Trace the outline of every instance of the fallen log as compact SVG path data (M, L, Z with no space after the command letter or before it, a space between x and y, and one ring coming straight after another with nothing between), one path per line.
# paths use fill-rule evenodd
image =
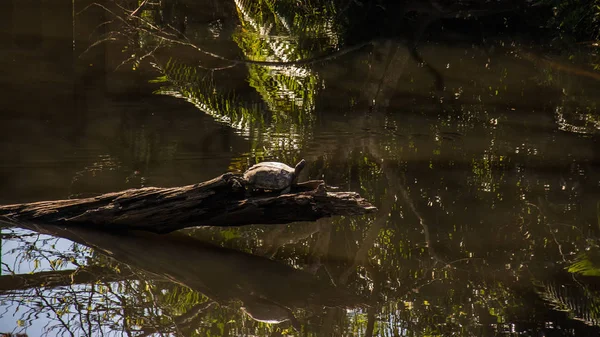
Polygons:
M314 221L321 218L337 215L360 215L373 212L377 209L355 192L334 192L321 181L311 181L295 185L290 194L264 193L249 195L244 179L239 174L227 173L206 182L181 187L167 188L149 187L105 194L90 198L48 201L0 206L0 215L6 223L30 222L60 225L82 225L121 230L141 230L159 233L165 233L189 227L204 226L237 226L255 224L284 224L299 221Z

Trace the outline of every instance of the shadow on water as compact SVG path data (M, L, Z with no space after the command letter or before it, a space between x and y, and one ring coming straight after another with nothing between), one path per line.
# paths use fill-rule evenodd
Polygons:
M286 226L250 226L243 228L196 228L167 236L127 233L116 234L33 225L2 229L2 274L0 278L0 332L35 335L163 335L448 336L595 336L599 334L600 306L600 155L599 78L591 46L570 44L557 50L537 21L549 7L507 7L501 2L467 6L459 2L270 1L58 1L52 4L31 0L0 3L0 86L2 98L0 120L0 203L12 203L80 197L141 186L179 186L207 180L227 171L241 171L261 160L276 160L292 164L304 157L308 163L299 180L324 179L330 184L360 193L380 209L374 216L332 219Z

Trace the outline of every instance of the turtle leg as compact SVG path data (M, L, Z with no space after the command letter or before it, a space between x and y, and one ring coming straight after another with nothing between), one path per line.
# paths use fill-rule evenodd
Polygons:
M291 189L291 186L289 186L287 187L281 191L280 195L281 193L281 195L290 193Z

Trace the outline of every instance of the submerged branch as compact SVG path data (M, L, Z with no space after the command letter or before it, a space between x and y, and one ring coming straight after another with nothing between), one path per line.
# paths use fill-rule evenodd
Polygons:
M33 288L52 288L79 284L96 283L101 281L106 282L112 282L135 278L135 274L129 271L121 272L114 268L97 266L89 266L71 270L47 271L37 272L30 274L24 274L4 275L0 276L0 294Z

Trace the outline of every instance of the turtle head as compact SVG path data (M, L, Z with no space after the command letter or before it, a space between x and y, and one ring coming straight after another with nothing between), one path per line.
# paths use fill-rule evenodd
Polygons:
M298 177L299 174L305 166L306 164L306 162L303 158L295 167L294 177Z

